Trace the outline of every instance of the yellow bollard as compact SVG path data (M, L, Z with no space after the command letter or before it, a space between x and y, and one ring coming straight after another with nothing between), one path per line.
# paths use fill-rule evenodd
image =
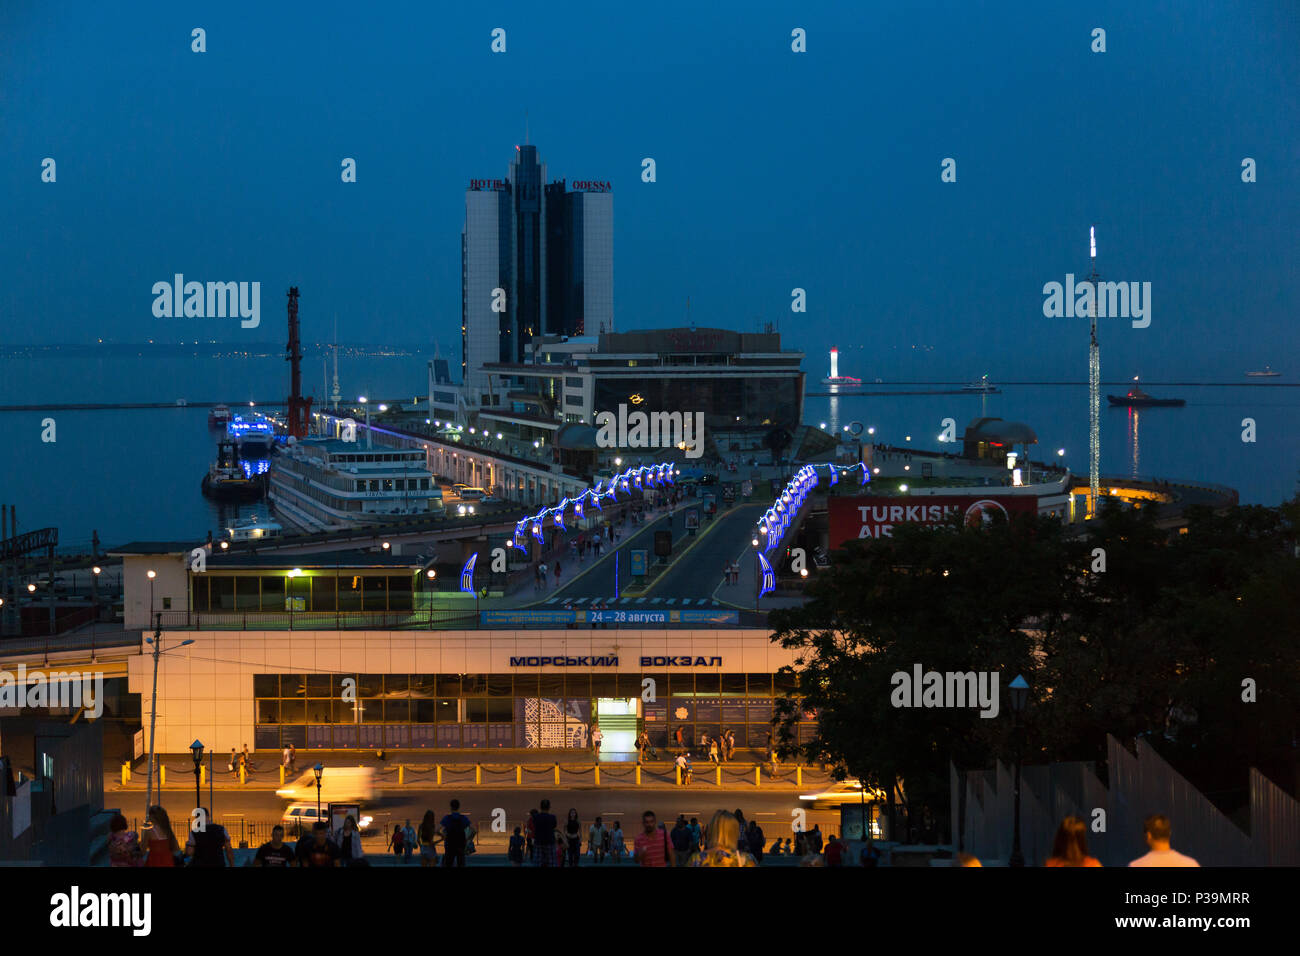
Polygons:
M796 782L797 786L802 787L802 766L798 765L796 768Z
M755 781L755 785L757 789L761 784L761 765L755 764L754 769Z
M516 765L516 781L517 785L522 785L522 769L521 765Z
M681 786L681 766L674 764L675 782L677 786Z
M560 782L560 767L557 762L554 766L554 776L555 784L558 786Z
M636 786L640 787L642 782L641 779L642 767L638 764L636 768Z
M246 770L245 766L241 765L239 769L239 775L241 784L246 784Z
M475 779L476 785L481 785L482 781L482 769L481 764L476 763L475 768Z
M282 763L279 767L279 781L282 788L285 781L285 768Z
M129 762L123 762L121 769L122 785L125 786L128 784L130 777L130 766Z
M715 770L716 780L716 785L720 788L722 784L721 766L717 764Z
M595 786L599 787L600 783L600 769L597 763L594 767L594 778Z
M436 765L436 782L438 786L442 786L442 765Z
M400 764L398 766L398 781L399 785L403 785L405 781L404 780L404 773L405 769L404 765Z
M165 785L165 781L166 771L165 764L159 763L159 789L161 790Z

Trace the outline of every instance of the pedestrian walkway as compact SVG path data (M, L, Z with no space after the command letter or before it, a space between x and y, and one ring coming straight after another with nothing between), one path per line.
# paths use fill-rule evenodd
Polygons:
M642 597L628 597L612 598L581 596L571 598L555 596L535 606L554 606L558 607L592 605L599 604L606 608L653 605L687 607L718 607L723 606L720 601L710 598L700 598L696 599L686 598Z
M540 788L669 788L677 786L673 763L668 758L646 762L637 781L635 754L603 752L598 765L589 749L546 750L513 748L485 750L423 750L387 751L381 760L373 750L298 751L296 770L284 778L290 782L321 762L327 775L331 767L374 767L379 785L397 792L437 787ZM782 764L779 778L770 776L763 751L738 748L733 760L722 764L721 790L764 788L822 788L830 783L829 775L818 769L805 767L799 773L794 766ZM277 753L255 753L255 770L242 781L226 769L226 757L220 754L211 784L217 790L275 790L281 787ZM166 791L194 789L193 763L189 753L158 755L155 767L166 767L162 786ZM123 785L121 763L105 760L105 791L145 790L148 760L135 761L127 782ZM719 789L718 775L713 766L698 761L692 789Z

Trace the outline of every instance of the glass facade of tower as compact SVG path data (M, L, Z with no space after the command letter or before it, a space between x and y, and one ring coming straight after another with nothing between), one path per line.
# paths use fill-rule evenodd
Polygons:
M573 191L564 180L546 184L546 169L535 146L522 144L509 168L509 180L473 180L466 196L466 218L462 241L462 381L468 384L471 399L488 405L490 380L482 365L496 362L523 363L529 342L542 334L577 335L613 331L612 226L612 195L608 182L581 181ZM493 290L504 289L504 302Z
M494 312L495 289L509 290L511 279L511 194L501 188L470 188L466 195L466 217L462 240L462 349L461 380L475 389L475 396L486 391L487 377L476 371L486 362L514 361L512 355L504 350L513 338L504 333L510 329L510 312Z

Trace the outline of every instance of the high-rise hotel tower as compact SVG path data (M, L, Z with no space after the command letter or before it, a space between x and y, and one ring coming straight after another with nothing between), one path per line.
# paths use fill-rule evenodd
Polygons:
M473 179L466 193L466 214L462 240L462 379L473 402L488 403L488 377L481 369L485 363L521 363L530 340L544 334L573 336L613 331L612 198L609 181L546 182L546 166L539 160L536 145L518 146L506 180Z

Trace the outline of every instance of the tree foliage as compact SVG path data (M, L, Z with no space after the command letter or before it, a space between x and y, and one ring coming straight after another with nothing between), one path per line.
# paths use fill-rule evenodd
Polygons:
M983 767L1015 753L1007 686L1018 673L1030 683L1026 760L1104 760L1106 735L1147 738L1205 791L1241 786L1251 765L1292 787L1300 729L1300 562L1296 555L1296 501L1278 508L1236 507L1221 513L1193 509L1184 534L1160 528L1157 509L1108 506L1081 530L1033 515L985 526L898 527L894 537L850 544L810 586L804 607L772 612L773 640L796 650L800 697L782 711L784 749L887 790L894 779L903 781L910 799L936 807L946 804L949 759L960 768ZM1000 676L999 715L984 719L977 708L906 708L890 702L895 672L912 673L914 664L929 672L997 672ZM792 729L801 709L817 711L816 737L796 745ZM1247 680L1255 683L1256 702L1242 700Z

